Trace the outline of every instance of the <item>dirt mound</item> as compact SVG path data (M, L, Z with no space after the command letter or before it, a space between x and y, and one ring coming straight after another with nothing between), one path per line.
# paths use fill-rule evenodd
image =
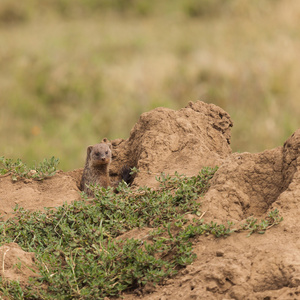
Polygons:
M233 125L229 115L222 109L212 104L207 104L199 101L195 103L190 102L187 107L177 111L164 108L157 108L141 115L138 121L131 131L129 139L112 141L114 149L112 169L112 175L119 175L120 166L125 165L138 168L140 172L135 180L135 184L152 186L156 184L154 174L159 174L163 172L173 175L175 171L189 175L195 175L202 168L206 166L215 166L221 164L222 160L232 152L230 146L230 130Z
M216 239L212 237L201 237L194 241L194 251L197 255L196 261L162 286L146 286L141 297L146 299L300 299L300 226L298 222L300 210L300 130L296 131L283 146L260 153L231 153L230 142L230 130L233 125L229 115L219 107L201 102L195 102L178 111L162 108L158 108L143 114L132 130L128 140L113 140L113 161L110 172L113 180L119 178L122 165L137 167L140 171L134 181L135 185L156 186L155 175L161 172L172 174L176 171L189 175L196 175L203 166L219 166L206 195L200 199L205 221L223 222L232 221L237 228L250 216L262 219L268 211L278 208L285 221L262 235L254 234L247 238L247 233L235 233L225 239ZM0 210L10 216L15 204L31 209L41 209L46 206L54 207L80 198L78 186L82 170L76 170L68 173L60 172L52 178L41 181L27 180L13 183L9 176L0 177ZM145 233L137 230L126 234L130 236ZM136 295L126 295L124 299L136 299ZM5 270L9 271L10 266L5 264ZM2 250L2 262L6 250Z
M235 153L228 157L220 167L213 179L211 183L211 187L203 202L203 209L207 211L206 217L211 217L214 221L223 222L227 220L239 221L251 215L261 216L265 214L272 204L277 199L281 192L283 187L283 175L282 171L283 165L283 161L282 148L277 148L256 154L246 153Z
M279 205L278 199L281 199L285 191L294 188L294 179L297 174L298 170L300 147L300 130L298 130L285 142L284 146L254 154L246 153L239 154L235 153L229 156L222 164L212 180L210 189L206 195L203 202L203 208L209 212L205 215L222 222L225 220L239 221L251 215L262 216L272 207L274 202Z
M34 263L35 261L35 257L34 253L29 253L22 250L20 246L15 243L8 243L10 244L5 244L0 247L0 255L1 277L10 280L17 280L21 282L26 282L29 277L39 277L38 270Z
M177 111L165 108L158 108L143 114L131 131L129 139L125 140L119 139L112 141L113 149L113 161L111 165L110 174L112 180L119 180L121 168L125 165L138 168L140 171L133 184L153 186L156 184L155 175L164 172L173 175L175 171L188 175L196 175L202 167L220 165L227 156L231 154L230 141L230 131L232 124L230 117L224 110L212 104L207 104L199 101L195 103L190 102L187 107ZM53 177L40 181L29 179L13 182L9 176L0 176L0 213L10 215L16 205L29 209L37 210L46 207L53 207L61 205L65 202L69 203L80 198L79 184L82 173L81 169L68 172L59 172Z
M41 210L45 207L56 207L61 205L65 202L70 203L75 200L80 200L80 192L78 188L80 170L66 173L60 171L53 177L51 177L42 181L38 181L33 179L27 179L13 182L10 175L0 176L0 214L5 217L11 216L13 210L17 205L26 209L35 210Z

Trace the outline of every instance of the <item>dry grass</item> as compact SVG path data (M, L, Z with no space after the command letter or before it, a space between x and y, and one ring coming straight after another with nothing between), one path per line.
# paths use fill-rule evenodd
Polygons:
M13 22L0 22L0 106L0 133L1 139L0 154L30 162L54 155L60 158L62 169L72 169L83 166L86 145L98 142L102 137L115 138L127 138L130 130L141 113L158 106L164 106L176 109L185 106L188 101L200 100L217 104L229 112L235 124L232 133L232 147L234 151L260 151L280 145L299 125L300 103L298 99L300 72L297 65L300 42L297 31L300 12L300 1L266 0L252 2L231 0L229 5L218 10L210 9L208 5L196 6L206 1L178 1L172 6L172 2L151 8L131 6L144 14L124 14L109 12L88 12L63 17L54 9L47 13L38 15L31 7L20 8ZM220 1L214 0L215 8L220 6Z

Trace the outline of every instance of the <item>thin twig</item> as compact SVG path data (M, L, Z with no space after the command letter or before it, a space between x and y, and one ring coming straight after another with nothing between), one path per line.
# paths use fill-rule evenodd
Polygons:
M270 225L266 227L266 231L267 230L274 226L278 224L278 223L275 222Z
M205 210L199 218L202 219L203 217L206 213L206 212Z
M2 268L2 272L4 274L2 274L4 278L5 268L5 257L7 253L10 249L9 247L4 253L3 255Z

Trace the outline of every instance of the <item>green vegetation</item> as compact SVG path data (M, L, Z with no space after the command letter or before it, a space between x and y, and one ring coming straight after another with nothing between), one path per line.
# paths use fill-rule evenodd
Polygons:
M14 163L13 159L6 159L3 155L0 159L0 175L4 175L7 174L11 175L13 181L16 181L21 178L32 178L38 180L42 180L48 177L54 176L56 174L58 163L59 165L59 160L52 156L49 160L45 159L37 165L33 167L29 168L26 164L21 161L21 159L17 159Z
M0 95L0 132L1 138L0 155L16 158L20 157L28 164L52 155L62 158L61 168L65 170L83 167L86 146L97 142L104 138L126 138L141 113L160 106L178 109L185 106L188 101L200 100L213 103L228 111L234 122L231 145L234 151L259 151L279 145L294 131L299 127L300 108L298 98L300 72L297 65L300 41L297 33L299 6L297 0L286 1L280 0L186 0L164 1L131 0L43 1L33 0L20 2L8 0L2 0L0 10Z
M280 223L283 219L284 218L280 217L279 212L276 208L274 211L270 211L267 216L266 219L260 221L262 222L258 223L256 222L259 221L255 218L251 217L247 219L245 224L241 226L241 229L244 230L250 231L248 235L249 236L256 232L260 234L265 234L266 230Z
M77 201L70 205L66 204L56 209L49 209L44 212L30 212L16 207L14 217L0 223L0 243L16 242L26 251L34 252L41 277L33 279L25 286L15 281L1 281L0 290L3 296L9 296L15 299L58 299L58 294L60 299L102 299L107 296L117 296L128 290L144 286L148 282L159 283L164 279L177 273L179 269L191 263L195 258L193 251L191 238L211 234L217 237L225 237L236 230L231 229L232 223L225 225L213 223L205 224L201 218L199 198L208 190L210 180L217 169L205 168L196 176L190 178L177 173L173 176L162 174L157 179L160 183L160 188L156 190L145 187L134 190L122 182L118 188L118 193L114 193L112 189L91 186L95 194L95 199L91 202L83 192L83 201ZM148 229L142 238L122 238L122 234L129 233L133 228ZM194 214L195 218L192 222L185 218L186 214ZM278 212L268 216L278 221Z

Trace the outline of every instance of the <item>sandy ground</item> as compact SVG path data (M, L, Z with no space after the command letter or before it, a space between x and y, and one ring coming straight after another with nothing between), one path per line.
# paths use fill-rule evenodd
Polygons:
M122 166L137 167L140 171L134 181L134 185L156 186L155 175L161 172L172 174L176 171L188 175L195 175L204 166L220 166L211 182L211 186L205 197L198 199L202 204L202 211L205 212L204 221L234 222L237 227L249 217L264 218L268 212L277 208L284 219L279 225L275 226L262 235L254 234L248 237L246 232L236 232L227 238L201 237L193 240L194 250L198 258L175 277L157 286L148 285L139 293L124 295L125 299L218 299L300 299L300 227L298 223L300 211L300 155L300 130L296 131L282 146L259 153L232 153L230 146L230 130L233 124L228 114L217 106L198 101L194 103L190 102L187 107L176 111L169 109L159 108L143 114L131 131L128 140L113 140L113 161L110 172L113 181L119 177ZM82 169L69 172L58 172L54 177L41 181L28 179L13 183L9 175L0 177L0 211L5 219L11 216L16 205L32 210L40 210L46 207L54 207L80 199L80 193L78 186ZM13 262L22 261L22 266L32 266L34 261L34 254L25 252L15 243L0 246L0 259L1 275L8 279L26 280L34 274L26 267L16 270ZM143 235L147 232L135 230L134 235Z

